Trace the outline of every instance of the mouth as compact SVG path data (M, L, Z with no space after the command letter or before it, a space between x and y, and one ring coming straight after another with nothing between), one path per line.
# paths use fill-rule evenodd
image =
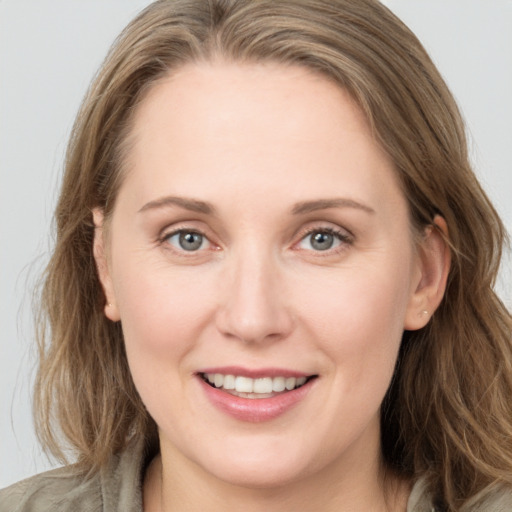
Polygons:
M319 378L318 374L307 374L282 368L267 368L253 369L235 366L227 367L205 368L196 373L197 380L199 381L207 399L217 410L239 421L247 423L258 423L270 421L287 413L304 402L308 403L307 398L313 391Z
M272 398L300 388L316 377L318 375L302 376L298 377L290 376L266 376L255 378L240 375L216 373L199 373L199 375L205 383L214 388L220 390L237 397L249 399L259 399Z

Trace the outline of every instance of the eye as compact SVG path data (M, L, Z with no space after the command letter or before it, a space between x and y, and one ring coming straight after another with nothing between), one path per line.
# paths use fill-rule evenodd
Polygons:
M211 244L204 235L195 231L181 230L169 234L164 237L164 241L170 244L177 249L189 252L194 252L199 250L208 248Z
M315 229L307 233L299 242L298 247L302 249L317 251L326 251L337 248L343 243L347 243L350 241L350 237L346 233L330 228L322 228L320 229Z

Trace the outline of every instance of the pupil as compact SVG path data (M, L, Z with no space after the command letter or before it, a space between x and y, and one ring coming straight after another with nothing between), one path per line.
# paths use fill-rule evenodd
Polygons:
M318 232L313 235L311 245L312 243L312 247L318 250L326 250L332 247L333 243L333 235L323 232Z
M180 245L184 250L191 251L196 250L200 248L202 244L202 235L196 233L192 233L184 233L180 234L179 241Z

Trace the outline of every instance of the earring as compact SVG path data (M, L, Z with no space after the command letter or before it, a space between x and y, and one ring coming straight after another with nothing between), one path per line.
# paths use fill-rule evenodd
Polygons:
M426 310L422 310L421 313L422 317L423 316L429 315L429 312Z

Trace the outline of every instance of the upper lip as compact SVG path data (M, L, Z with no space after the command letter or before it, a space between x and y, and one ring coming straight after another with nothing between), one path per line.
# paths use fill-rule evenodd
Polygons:
M297 378L304 377L309 377L314 374L289 369L273 367L265 368L249 368L238 366L224 366L222 367L210 367L201 369L196 373L201 374L216 374L240 376L248 377L253 379L267 377L293 377Z

